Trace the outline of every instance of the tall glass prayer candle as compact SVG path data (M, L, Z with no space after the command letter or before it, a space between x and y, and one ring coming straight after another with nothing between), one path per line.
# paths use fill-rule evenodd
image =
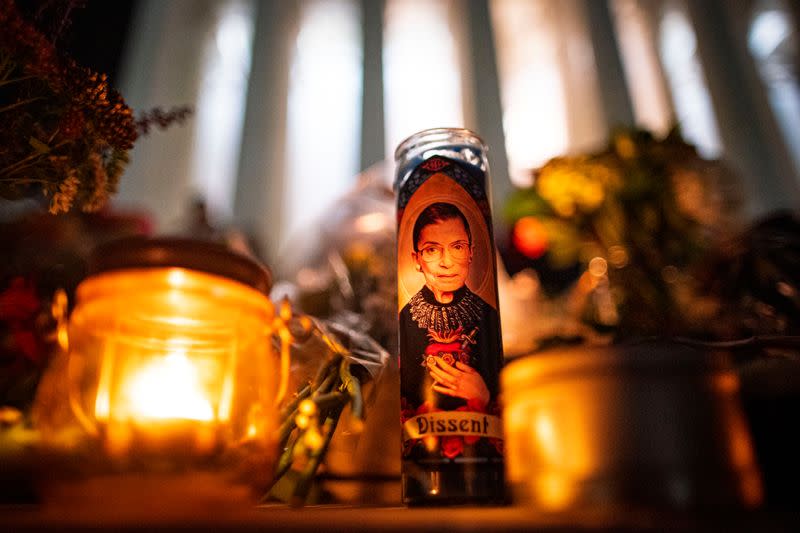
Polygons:
M410 505L504 502L503 431L497 402L499 375L503 362L497 292L496 261L490 207L487 147L477 135L466 129L437 128L419 132L400 143L395 154L398 233L397 263L398 279L399 353L401 381L402 465L403 502Z

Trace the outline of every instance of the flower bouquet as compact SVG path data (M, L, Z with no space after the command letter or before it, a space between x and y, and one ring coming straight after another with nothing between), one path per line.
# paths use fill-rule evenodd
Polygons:
M571 338L599 341L641 336L701 333L718 309L719 301L706 295L696 275L716 243L734 234L739 225L740 198L736 180L722 162L704 159L674 131L662 140L643 130L618 131L605 149L595 153L554 158L535 172L532 186L515 191L506 202L504 214L511 226L510 245L504 254L510 273L525 276L535 288L540 307L560 316L548 331L538 331L539 339L529 339L529 347L547 338Z
M14 0L0 0L0 92L0 198L13 200L25 197L46 198L50 214L64 213L75 207L90 212L99 210L115 191L137 137L152 125L164 127L175 121L182 121L189 113L188 107L168 111L154 110L136 119L120 94L110 86L106 75L79 65L56 48L57 34L67 26L74 2L43 2L34 15L28 17ZM39 28L53 25L59 29L50 36ZM55 24L44 24L47 17L56 18Z

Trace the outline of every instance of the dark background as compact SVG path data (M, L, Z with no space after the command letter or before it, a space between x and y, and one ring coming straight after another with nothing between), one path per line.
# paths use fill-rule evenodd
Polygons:
M121 63L132 17L138 0L17 0L18 7L49 36L55 38L57 49L75 59L79 64L101 73L106 73L112 86L118 88Z
M112 86L119 86L119 69L136 0L113 0L85 2L84 7L74 10L72 25L64 39L65 48L77 62L94 70L108 74Z

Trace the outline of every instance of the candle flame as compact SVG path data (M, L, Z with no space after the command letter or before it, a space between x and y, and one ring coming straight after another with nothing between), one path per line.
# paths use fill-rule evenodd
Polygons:
M182 350L175 350L162 359L150 363L136 373L127 384L125 396L132 415L136 418L165 419L176 419L210 421L214 419L213 409L209 401L204 395L198 379L197 371Z

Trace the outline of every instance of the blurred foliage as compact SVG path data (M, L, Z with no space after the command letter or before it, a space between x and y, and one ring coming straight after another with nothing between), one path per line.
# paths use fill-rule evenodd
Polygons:
M534 173L532 186L516 190L507 200L503 214L511 229L510 246L505 258L511 274L529 267L537 273L543 290L539 298L555 298L569 291L571 317L617 339L630 336L700 334L719 312L720 300L712 297L699 282L698 273L708 266L706 261L717 244L732 237L740 226L741 197L736 179L722 162L704 159L674 131L661 140L644 130L617 130L606 148L596 153L553 158Z
M698 280L710 297L722 302L714 321L709 329L717 338L731 338L755 336L785 336L788 343L788 336L800 336L800 219L795 212L775 212L754 223L744 231L715 248L703 270L698 273Z
M31 196L47 203L51 214L67 213L75 206L86 212L99 211L117 190L119 180L129 161L129 153L139 137L155 127L164 128L175 122L182 122L190 115L190 108L183 107L167 111L152 109L136 118L120 93L110 86L106 75L81 66L58 46L61 35L70 24L70 13L82 3L76 0L36 0L24 2L0 0L0 93L0 198L14 200Z
M287 254L277 266L279 276L292 286L294 297L302 311L310 315L344 324L371 337L392 354L397 352L397 305L395 201L393 192L388 185L391 177L390 166L380 163L359 174L356 185L344 195L320 218L302 232L302 238L292 247L294 254Z
M127 236L149 234L151 229L149 220L137 213L115 213L104 211L93 213L71 212L57 217L35 211L11 221L0 223L0 249L4 259L0 263L0 406L6 405L25 410L30 406L42 373L46 368L55 349L55 321L51 313L52 297L59 288L65 290L71 300L77 286L87 273L89 256L95 246L110 240Z

